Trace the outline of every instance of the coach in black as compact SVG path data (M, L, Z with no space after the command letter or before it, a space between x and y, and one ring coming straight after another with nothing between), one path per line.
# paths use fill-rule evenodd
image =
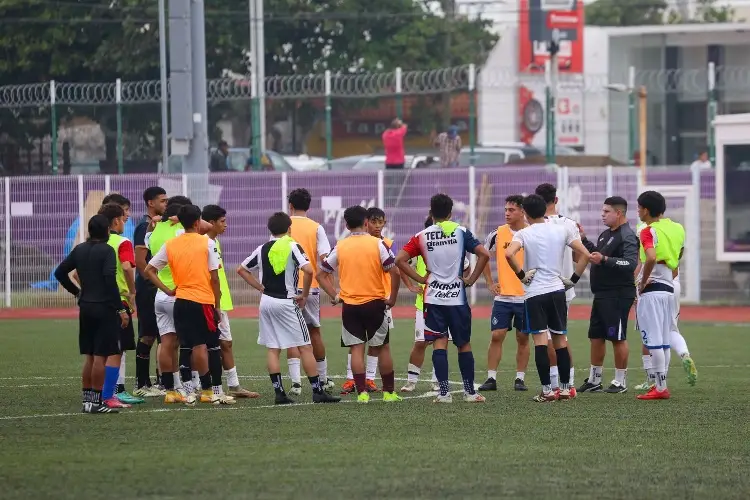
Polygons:
M628 356L628 347L626 339L628 316L636 296L634 273L638 260L638 239L626 219L627 204L626 200L618 196L605 199L602 211L602 221L609 228L600 234L596 242L589 241L581 228L582 242L591 253L590 284L594 298L592 307L588 337L591 343L591 364L589 376L578 390L580 392L602 392L602 374L607 340L612 341L615 359L615 378L604 392L613 393L623 393L627 391L626 379Z

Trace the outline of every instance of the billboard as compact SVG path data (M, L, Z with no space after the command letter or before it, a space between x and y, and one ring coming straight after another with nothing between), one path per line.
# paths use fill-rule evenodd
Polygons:
M560 39L560 49L558 53L558 66L561 73L579 74L583 72L584 14L584 4L582 0L520 0L519 23L519 46L518 69L520 73L543 73L545 64L550 58L547 44L552 38L552 33L555 29L559 31Z

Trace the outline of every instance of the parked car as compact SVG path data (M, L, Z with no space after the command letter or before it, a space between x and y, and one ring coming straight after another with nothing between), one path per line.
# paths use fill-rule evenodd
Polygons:
M344 157L331 161L331 170L385 170L385 155L354 155L356 156ZM435 157L427 155L417 154L419 155L409 155L405 157L405 168L409 169L425 167L436 161Z
M295 171L310 171L327 170L327 158L311 156L304 154L299 155L283 155L284 159L293 167Z
M279 153L272 151L265 151L261 156L261 165L256 168L252 165L252 159L250 153L250 148L229 148L229 163L230 171L281 171L292 172L296 171L288 161ZM182 168L184 157L172 155L169 158L167 173L179 173L184 172ZM211 147L210 154L213 154L217 150Z

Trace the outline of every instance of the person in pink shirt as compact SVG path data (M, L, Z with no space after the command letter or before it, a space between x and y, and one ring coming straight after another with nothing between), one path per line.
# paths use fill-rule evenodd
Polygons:
M386 158L385 163L386 169L404 169L405 160L404 137L407 131L407 127L398 117L392 121L390 128L384 131L382 135L382 140Z

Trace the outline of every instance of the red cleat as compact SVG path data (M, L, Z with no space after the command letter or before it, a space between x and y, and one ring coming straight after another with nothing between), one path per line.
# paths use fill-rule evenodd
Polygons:
M570 392L570 399L572 399L576 397L577 396L577 392L575 387L571 385L569 390Z
M354 380L346 380L346 382L342 385L340 394L345 395L347 395L355 392L356 390L356 386Z
M367 380L366 383L366 388L367 392L375 393L380 392L380 390L377 386L373 380Z
M131 406L132 405L123 403L116 398L115 396L104 401L103 402L102 404L111 409L126 408L131 408Z
M670 399L670 394L668 388L663 391L658 391L654 386L651 390L644 394L637 395L637 399L642 400Z

